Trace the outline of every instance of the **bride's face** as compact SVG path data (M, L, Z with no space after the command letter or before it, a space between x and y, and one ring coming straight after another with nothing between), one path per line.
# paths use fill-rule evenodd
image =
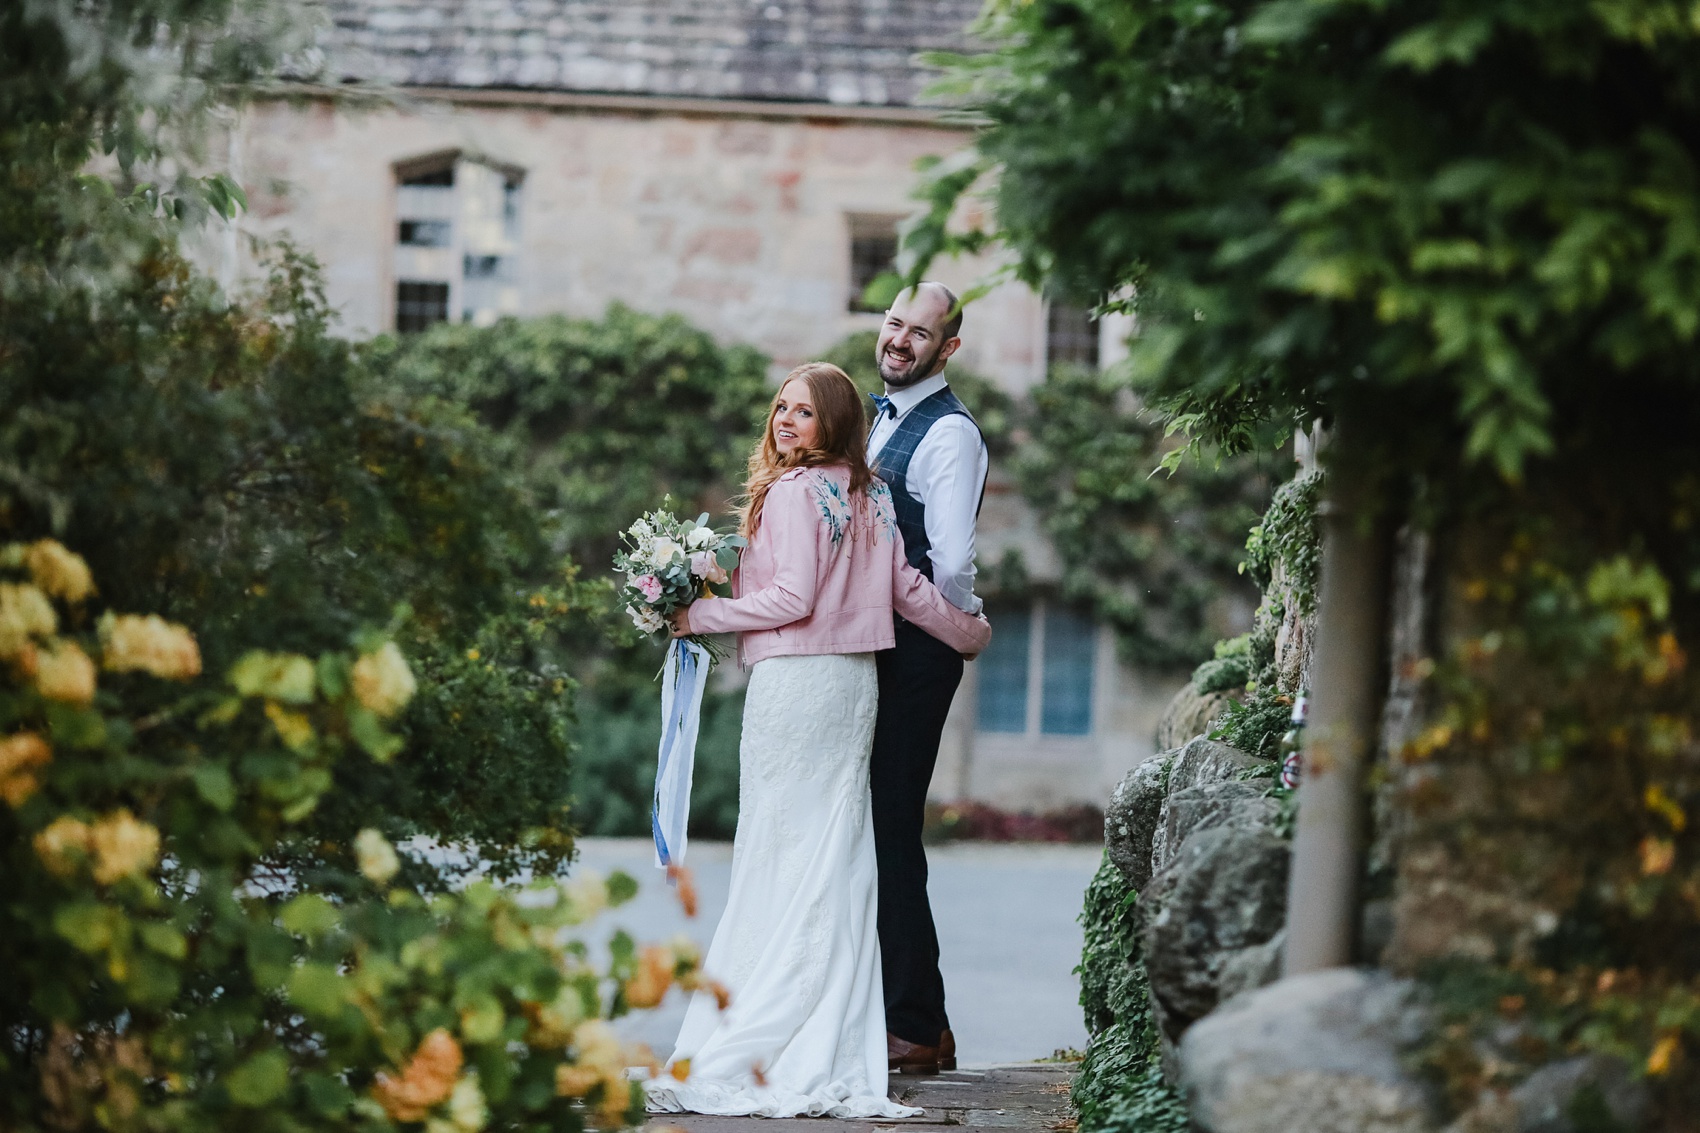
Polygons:
M817 447L819 436L819 424L807 382L800 378L789 381L783 388L774 412L771 425L775 447L782 454L788 454L796 449Z

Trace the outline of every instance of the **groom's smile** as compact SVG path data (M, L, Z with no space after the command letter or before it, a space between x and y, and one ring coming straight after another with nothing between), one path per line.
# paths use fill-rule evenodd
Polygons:
M919 288L901 293L887 313L878 341L876 359L880 374L888 389L906 388L935 374L960 344L956 334L961 316L953 312L955 297L939 284L921 284Z

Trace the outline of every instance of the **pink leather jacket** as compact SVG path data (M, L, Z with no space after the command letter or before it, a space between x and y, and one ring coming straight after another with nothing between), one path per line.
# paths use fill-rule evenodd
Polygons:
M743 553L734 582L735 598L699 600L689 608L690 629L697 633L738 632L740 663L747 668L774 656L861 653L891 648L894 643L893 611L962 653L979 653L989 643L992 628L982 616L971 616L954 607L906 560L888 488L877 479L868 492L868 507L854 508L848 489L849 470L843 466L792 469L769 488L757 529Z

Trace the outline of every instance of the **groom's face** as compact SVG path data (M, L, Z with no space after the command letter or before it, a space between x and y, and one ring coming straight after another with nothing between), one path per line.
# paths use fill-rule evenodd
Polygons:
M917 292L907 291L900 295L887 313L876 348L876 359L883 382L890 389L906 388L935 374L960 344L960 337L946 337L944 333L952 301L939 289L924 286Z

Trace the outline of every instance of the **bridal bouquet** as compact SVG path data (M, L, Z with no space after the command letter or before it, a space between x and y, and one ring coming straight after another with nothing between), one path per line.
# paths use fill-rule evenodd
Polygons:
M625 547L616 553L613 566L627 577L620 593L627 600L626 611L639 631L653 635L667 632L665 616L711 594L730 597L730 572L737 564L739 551L747 542L742 536L713 531L706 512L693 521L682 521L666 510L655 510L638 519L623 535ZM713 657L716 648L703 641Z
M626 611L639 631L658 636L667 632L666 615L709 595L730 596L730 573L746 540L739 536L710 529L706 512L692 522L680 520L665 508L645 514L623 534L624 547L615 554L614 567L626 577L620 593L627 600ZM652 807L652 830L658 867L668 869L670 881L684 858L695 747L706 678L718 656L719 647L709 639L694 636L670 641L662 672L662 729Z

